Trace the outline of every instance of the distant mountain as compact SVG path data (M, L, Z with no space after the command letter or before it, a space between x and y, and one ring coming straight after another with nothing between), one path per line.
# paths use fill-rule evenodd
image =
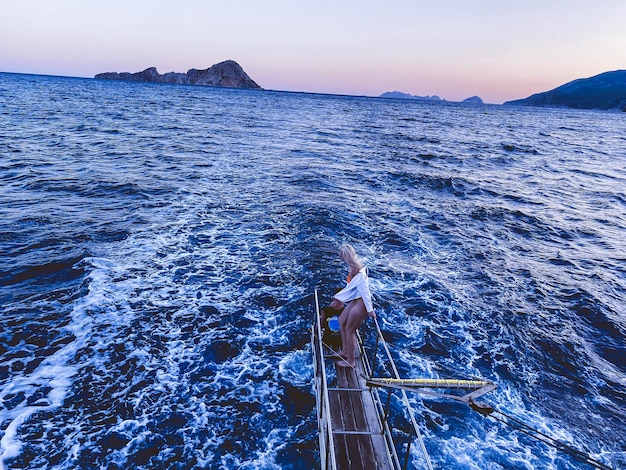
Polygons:
M114 72L100 73L95 76L95 79L116 80L159 83L180 84L222 87L256 89L262 88L249 77L238 63L230 59L203 70L191 69L186 73L181 73L171 72L163 74L159 74L154 66L141 72L133 73L124 72L120 73Z
M480 104L484 104L482 99L478 96L472 96L462 101L463 103Z
M405 99L421 100L434 101L439 101L446 102L447 100L443 99L436 95L430 96L421 96L413 95L397 91L390 91L382 94L378 97L384 98ZM462 101L464 103L484 104L481 98L477 96L473 96Z
M549 91L532 95L528 98L506 102L505 105L541 106L564 107L582 109L618 110L626 111L626 70L618 70L600 74L589 78L575 80Z
M385 92L378 97L384 98L407 99L425 100L436 101L446 101L435 95L431 96L421 96L413 95L396 91L391 91L389 92Z

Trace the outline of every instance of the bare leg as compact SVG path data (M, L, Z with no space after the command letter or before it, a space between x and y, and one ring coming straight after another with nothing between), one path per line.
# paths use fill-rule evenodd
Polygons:
M342 348L339 354L341 357L346 358L346 347L347 343L346 332L346 325L349 314L350 309L350 305L345 308L343 312L341 313L339 318L340 332L342 343Z
M341 315L346 315L342 326L341 318L340 321L343 345L342 354L344 361L337 362L337 366L344 367L354 367L355 363L356 343L356 331L367 316L366 310L362 300L358 299L349 304Z

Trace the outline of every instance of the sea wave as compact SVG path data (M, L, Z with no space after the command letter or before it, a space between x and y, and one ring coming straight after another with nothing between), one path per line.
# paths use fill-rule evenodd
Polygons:
M624 229L626 217L623 118L621 114L385 100L0 74L0 139L7 144L0 151L0 247L0 301L0 462L4 468L314 468L319 462L308 343L315 288L325 301L345 277L336 250L343 241L354 244L369 266L378 315L402 374L408 377L485 377L499 384L489 397L491 404L616 468L626 464L622 421L626 420L625 310ZM455 404L411 397L435 465L448 468L581 468L579 462ZM412 450L412 467L422 468L417 445Z

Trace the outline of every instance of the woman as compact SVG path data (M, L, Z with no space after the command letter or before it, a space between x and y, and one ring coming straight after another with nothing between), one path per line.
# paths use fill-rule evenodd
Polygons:
M340 247L339 254L340 258L348 267L348 283L345 288L335 294L331 307L339 310L344 303L348 303L339 317L340 330L343 348L340 354L343 359L335 365L342 367L355 367L356 331L367 316L375 317L369 285L367 270L351 245L345 244Z

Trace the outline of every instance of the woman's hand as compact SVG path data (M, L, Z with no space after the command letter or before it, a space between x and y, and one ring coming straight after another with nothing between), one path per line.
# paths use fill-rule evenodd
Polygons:
M336 299L332 299L334 300L330 303L330 307L335 310L339 310L343 308L343 303L340 301Z

